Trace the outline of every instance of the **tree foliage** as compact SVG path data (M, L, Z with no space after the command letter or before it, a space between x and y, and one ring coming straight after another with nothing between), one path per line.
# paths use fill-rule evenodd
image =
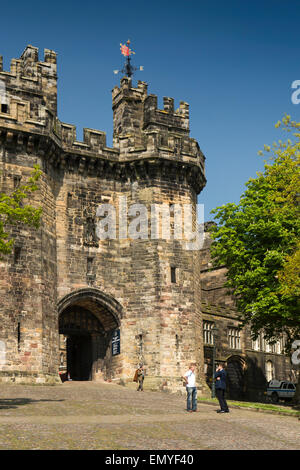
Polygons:
M272 341L285 332L290 340L300 335L299 282L299 241L300 224L299 209L300 180L299 175L300 139L300 123L293 122L288 115L283 120L277 123L275 127L283 127L285 131L291 133L291 138L284 142L280 141L264 149L270 156L270 161L265 161L264 172L258 173L256 178L250 178L246 185L246 189L238 204L229 203L213 210L218 223L212 230L213 243L212 250L215 265L225 265L228 269L226 286L230 287L237 300L237 307L244 324L249 323L255 336L263 330L266 339Z
M41 174L38 165L36 165L29 179L24 184L20 185L10 194L0 193L0 256L10 254L14 243L14 239L9 229L12 226L26 225L38 228L39 226L42 209L33 207L29 204L25 204L26 201L34 191L38 190L37 182Z

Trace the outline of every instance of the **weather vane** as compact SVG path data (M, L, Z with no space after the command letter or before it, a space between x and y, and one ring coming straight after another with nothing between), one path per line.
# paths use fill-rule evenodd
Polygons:
M130 56L131 54L135 54L136 53L129 48L130 42L129 38L126 44L128 44L127 45L120 43L120 46L121 54L125 56L126 57L126 61L124 66L122 70L114 70L114 74L118 74L120 72L125 73L130 79L135 71L138 70L143 71L143 66L137 67L139 68L135 67L131 64L131 60Z

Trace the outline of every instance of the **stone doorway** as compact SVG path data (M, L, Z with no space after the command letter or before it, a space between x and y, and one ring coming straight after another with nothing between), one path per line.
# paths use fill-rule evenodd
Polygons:
M60 344L60 372L66 375L68 379L84 381L93 379L93 364L95 360L99 358L98 349L97 351L94 344L99 344L102 339L103 346L105 343L105 334L103 326L97 318L90 312L79 306L75 305L66 309L61 315L59 322ZM105 348L103 347L103 353Z
M93 362L92 353L92 341L90 335L71 335L67 337L67 375L73 380L83 381L92 380L92 366Z
M60 361L60 368L59 372L62 380L85 381L99 379L110 380L114 375L114 369L118 367L119 361L112 360L112 337L115 330L119 328L120 323L119 318L111 309L103 294L94 289L85 289L69 295L59 303L59 333L60 343L59 347ZM116 306L111 302L114 308Z
M244 376L245 362L243 358L239 356L232 356L227 359L227 388L228 398L235 400L240 400L244 399Z

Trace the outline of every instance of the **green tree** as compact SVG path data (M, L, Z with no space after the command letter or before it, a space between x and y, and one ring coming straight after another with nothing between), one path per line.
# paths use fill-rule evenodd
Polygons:
M287 256L282 270L278 274L279 280L281 284L281 293L285 295L293 295L299 297L300 293L300 241L298 241L295 250L291 255Z
M38 190L37 182L41 174L40 168L36 165L28 181L18 187L10 194L0 193L0 257L11 253L14 242L14 239L12 235L9 231L9 227L13 226L26 225L37 228L39 227L42 210L41 208L35 208L29 204L25 204L26 201L34 191Z
M283 333L287 334L289 346L293 339L300 338L299 279L295 279L299 273L299 235L300 231L299 202L300 187L299 170L300 146L300 123L293 122L288 115L277 123L276 127L282 126L284 130L291 133L291 138L284 142L273 143L272 147L265 146L265 150L270 156L270 160L265 162L264 172L258 173L256 178L251 178L246 184L246 189L238 204L229 203L211 211L218 222L212 229L212 255L215 265L227 265L227 285L236 297L237 307L243 324L250 324L254 337L263 330L266 339L273 342Z

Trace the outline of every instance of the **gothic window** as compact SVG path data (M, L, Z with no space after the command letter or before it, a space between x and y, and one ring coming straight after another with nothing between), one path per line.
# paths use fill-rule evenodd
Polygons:
M203 324L203 335L204 343L207 344L213 345L214 343L214 339L212 329L214 326L214 322L208 321L204 321Z
M283 343L283 338L281 338L276 342L275 347L275 352L278 354L282 354L284 346Z
M274 378L274 369L272 361L268 360L267 362L266 360L266 368L265 366L266 372L266 379L268 382Z
M233 349L241 349L240 335L240 331L239 329L235 327L236 328L229 328L228 331L228 343L230 348Z
M256 351L260 351L261 349L261 336L259 335L254 341L252 338L252 349Z
M275 353L276 345L271 343L264 339L264 351L268 353Z

